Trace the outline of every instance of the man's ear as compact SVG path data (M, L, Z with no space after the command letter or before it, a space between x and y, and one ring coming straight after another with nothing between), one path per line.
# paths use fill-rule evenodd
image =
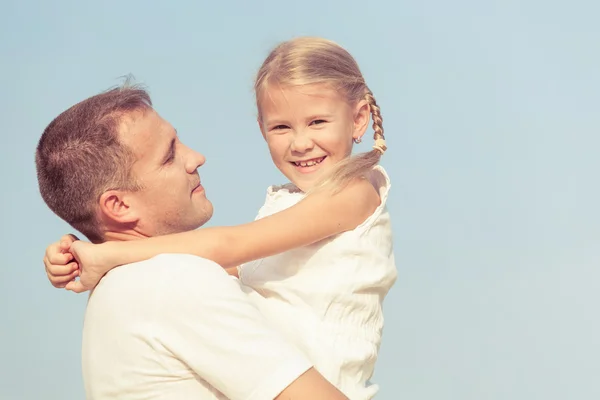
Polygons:
M354 110L353 120L354 119L353 139L360 139L365 133L368 127L370 120L371 115L370 110L370 106L366 100L360 100L357 104Z
M100 196L99 206L101 214L105 220L121 224L128 224L136 222L139 218L139 217L132 206L131 201L132 199L128 192L126 192L115 190L111 190L104 193Z

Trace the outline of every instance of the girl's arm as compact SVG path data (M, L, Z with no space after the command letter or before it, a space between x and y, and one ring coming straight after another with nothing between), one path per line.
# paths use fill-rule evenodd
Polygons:
M373 213L380 203L380 198L374 187L368 180L360 179L350 184L340 191L334 194L330 191L322 190L309 195L297 204L285 210L253 222L231 227L214 227L185 232L130 241L111 241L96 245L87 244L79 250L73 246L73 253L82 265L81 279L85 280L86 268L98 276L92 287L97 283L102 275L117 266L149 259L163 253L178 253L191 254L212 260L228 270L246 262L262 258L314 243L329 237L355 228ZM72 282L66 288L77 291L86 291L89 287L77 289L78 282ZM84 256L84 249L92 247L94 256Z
M124 242L107 242L101 245L114 250L112 261L116 266L148 259L162 253L184 253L193 254L216 262L225 268L234 267L246 262L266 257L296 248L312 244L326 238L355 228L373 213L379 204L379 196L369 181L361 179L348 186L335 195L328 191L320 191L308 196L297 204L276 214L246 224L230 227L212 227L174 234Z

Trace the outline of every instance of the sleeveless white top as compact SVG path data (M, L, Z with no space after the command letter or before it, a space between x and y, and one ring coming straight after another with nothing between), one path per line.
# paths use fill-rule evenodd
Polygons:
M382 301L397 278L393 250L390 218L386 205L390 184L389 178L382 166L375 166L368 178L379 191L381 202L376 211L354 230L345 232L315 244L245 264L238 269L241 283L252 288L256 292L253 296L258 307L281 332L306 354L320 373L352 400L372 399L379 387L368 382L372 376L382 336L383 322ZM265 205L260 209L257 219L276 213L294 205L306 195L296 187L289 184L268 188Z

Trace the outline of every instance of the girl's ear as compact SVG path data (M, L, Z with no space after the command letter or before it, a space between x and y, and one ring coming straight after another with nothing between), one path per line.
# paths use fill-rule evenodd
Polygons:
M367 100L362 100L357 103L354 109L353 118L353 139L357 140L362 138L366 131L369 124L371 115L370 111L370 107Z

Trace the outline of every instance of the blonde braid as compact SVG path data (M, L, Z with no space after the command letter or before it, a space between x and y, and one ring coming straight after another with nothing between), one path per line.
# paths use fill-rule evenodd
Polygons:
M372 113L374 136L375 143L373 148L381 153L382 156L387 149L384 135L383 122L381 114L380 109L371 91L368 88L365 97L370 107L371 115Z

